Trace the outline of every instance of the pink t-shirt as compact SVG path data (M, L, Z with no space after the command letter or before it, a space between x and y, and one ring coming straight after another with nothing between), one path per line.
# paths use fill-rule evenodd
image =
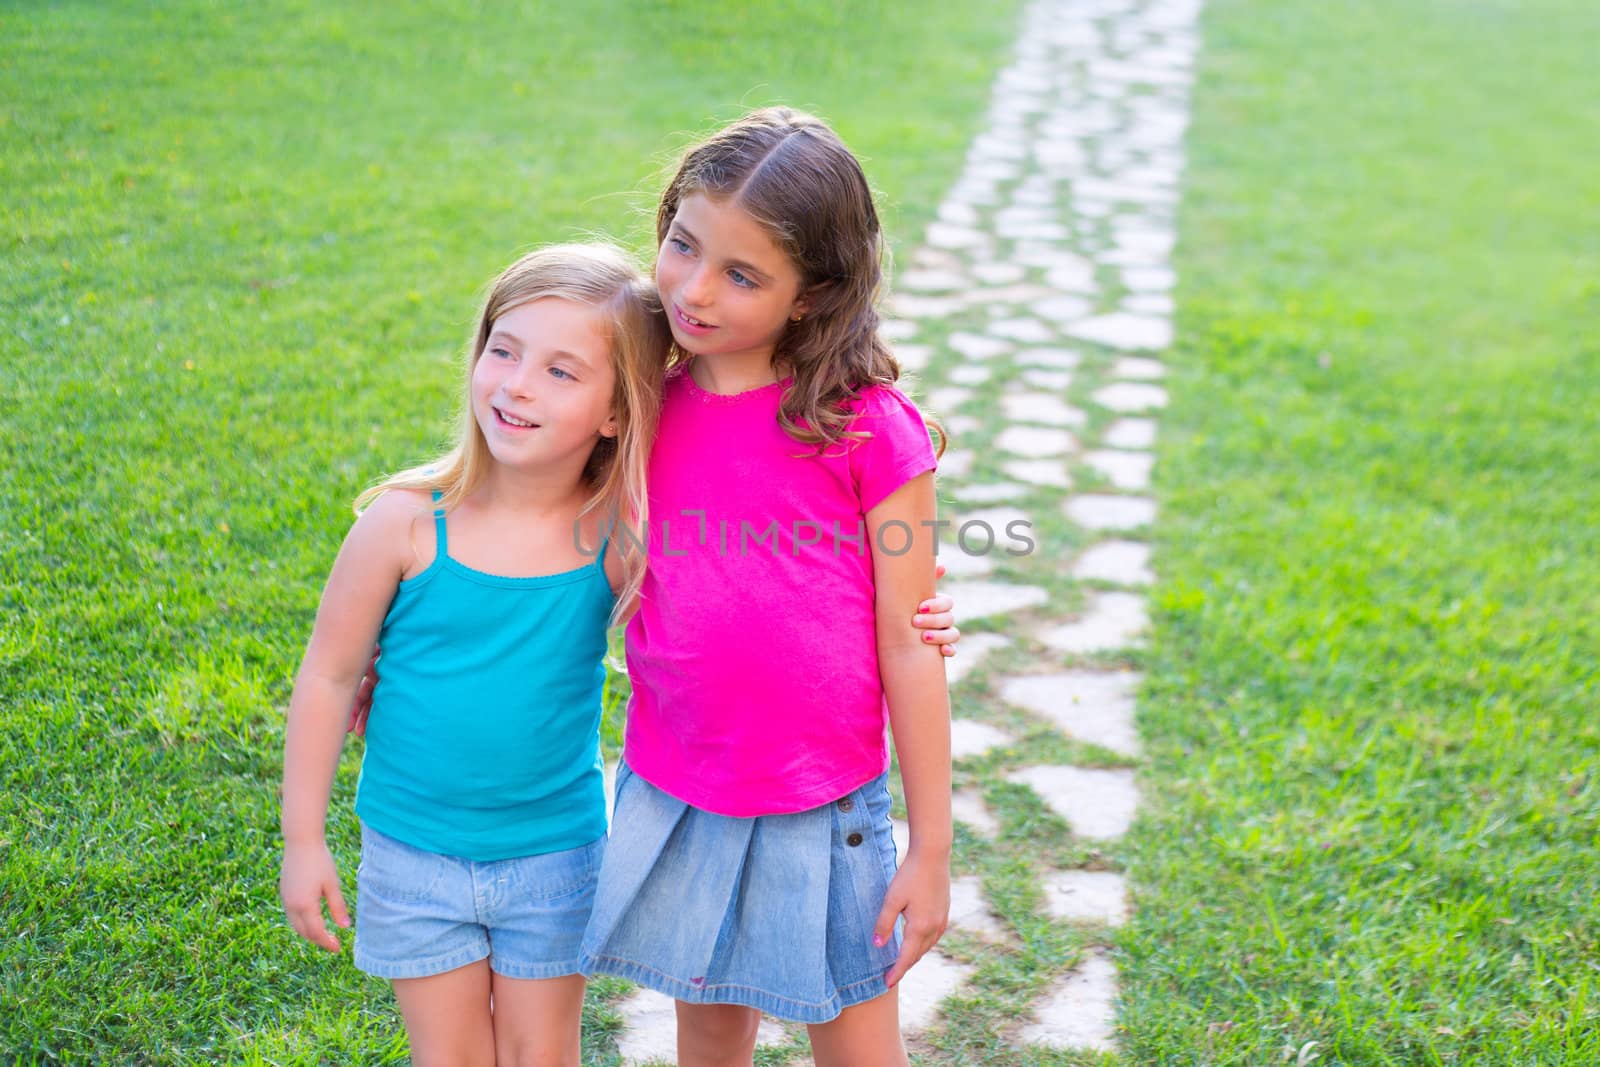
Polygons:
M625 635L633 694L627 717L625 757L633 771L669 794L709 812L740 817L801 811L834 800L887 769L886 708L877 660L872 549L863 516L906 482L936 465L925 423L911 401L891 386L870 386L854 402L854 428L872 437L841 442L821 454L784 433L776 421L783 382L728 397L707 392L682 371L667 382L659 436L650 460L649 568L640 606ZM909 532L889 526L881 539L889 552L905 551Z

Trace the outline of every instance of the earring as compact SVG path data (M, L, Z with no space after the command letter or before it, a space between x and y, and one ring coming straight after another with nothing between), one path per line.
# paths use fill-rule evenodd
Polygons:
M791 316L789 321L792 323L797 323L802 321L803 316L799 314Z

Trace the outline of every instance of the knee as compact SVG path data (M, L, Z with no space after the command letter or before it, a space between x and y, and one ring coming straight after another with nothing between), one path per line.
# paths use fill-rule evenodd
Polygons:
M564 1042L543 1041L535 1039L497 1040L495 1067L580 1067L580 1049L578 1041Z
M690 1053L695 1062L747 1064L755 1043L761 1015L756 1009L737 1005L688 1005L680 1003L678 1014L680 1052Z

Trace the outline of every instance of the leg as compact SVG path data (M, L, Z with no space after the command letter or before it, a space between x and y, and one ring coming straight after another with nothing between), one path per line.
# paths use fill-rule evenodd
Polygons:
M538 980L516 979L494 973L492 977L494 1039L497 1067L579 1067L581 1015L586 980L580 975Z
M404 1019L415 1067L465 1067L469 1065L493 1066L495 1062L494 1030L490 1007L491 986L488 960L483 960L437 975L422 978L393 980L393 988Z
M676 1007L678 1026L678 1060L680 1067L751 1067L760 1015L756 1009L739 1005L713 1004L690 1004L678 1000Z
M879 997L846 1008L832 1021L808 1027L816 1067L906 1067L908 1060L900 1034L897 989L891 989Z

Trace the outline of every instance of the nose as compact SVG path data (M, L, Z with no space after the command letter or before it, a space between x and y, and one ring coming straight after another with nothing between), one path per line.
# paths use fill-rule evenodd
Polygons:
M695 307L706 307L712 297L712 274L703 266L696 266L686 280L681 292L685 303Z
M533 396L535 377L536 373L533 360L523 359L502 379L502 388L508 395L523 399Z

